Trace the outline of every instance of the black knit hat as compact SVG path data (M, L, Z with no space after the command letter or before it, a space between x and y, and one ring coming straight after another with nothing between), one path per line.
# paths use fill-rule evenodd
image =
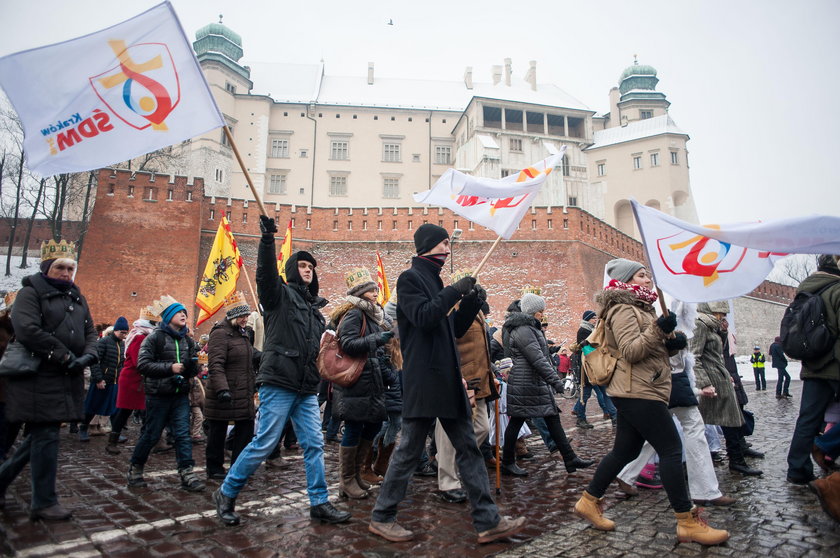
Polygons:
M449 234L444 228L433 224L427 223L420 226L416 231L414 235L414 239L417 255L423 254L432 249L442 241L449 238Z

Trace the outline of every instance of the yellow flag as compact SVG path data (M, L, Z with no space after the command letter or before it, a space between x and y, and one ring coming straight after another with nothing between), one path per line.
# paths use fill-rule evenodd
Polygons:
M377 285L379 290L377 298L377 302L380 306L384 306L390 298L390 292L384 266L378 251L376 253L376 265Z
M292 236L292 220L290 219L285 233L283 242L281 246L277 261L278 271L283 280L286 281L285 265L291 255L292 249L291 250Z
M212 316L223 306L225 298L235 291L237 281L243 262L227 218L223 216L220 224L201 280L196 298L196 304L200 309L196 324L200 324Z

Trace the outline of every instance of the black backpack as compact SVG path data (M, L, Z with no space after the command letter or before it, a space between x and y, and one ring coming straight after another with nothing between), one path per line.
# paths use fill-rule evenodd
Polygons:
M785 353L792 358L800 360L813 360L823 356L831 350L836 341L836 335L832 334L826 322L826 309L821 294L830 287L834 286L837 282L833 282L814 293L799 292L786 310L781 322L780 329L781 342Z

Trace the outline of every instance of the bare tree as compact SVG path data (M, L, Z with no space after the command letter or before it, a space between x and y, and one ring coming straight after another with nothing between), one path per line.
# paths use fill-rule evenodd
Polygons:
M10 231L8 244L5 271L5 276L11 276L11 259L12 251L15 240L17 230L21 196L21 192L23 181L24 157L24 151L21 149L16 185L16 196L14 204L14 209L13 216L10 227Z
M769 276L769 279L788 285L796 286L812 273L816 271L817 263L817 256L812 254L794 254L777 262L772 272Z
M92 192L95 186L95 173L91 170L88 174L88 179L85 191L84 202L82 210L82 221L77 244L77 258L81 258L81 255L88 227L89 221L92 211L91 201L92 199Z
M28 267L27 257L28 255L28 249L31 237L41 199L46 183L46 179L42 178L39 182L39 187L37 193L37 195L32 207L32 214L31 214L24 239L20 267L22 269Z

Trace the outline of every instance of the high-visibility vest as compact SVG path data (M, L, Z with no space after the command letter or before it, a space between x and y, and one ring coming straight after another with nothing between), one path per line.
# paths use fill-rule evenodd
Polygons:
M755 369L765 369L765 356L760 352L758 353L753 353L750 359Z

